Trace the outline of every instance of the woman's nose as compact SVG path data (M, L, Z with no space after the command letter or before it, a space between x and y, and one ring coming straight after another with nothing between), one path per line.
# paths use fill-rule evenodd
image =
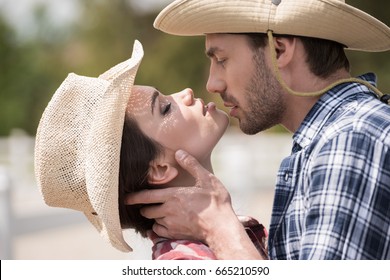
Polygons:
M180 98L184 105L189 106L191 106L194 102L194 94L192 89L188 88L185 89L181 91L182 92L177 93L178 97Z

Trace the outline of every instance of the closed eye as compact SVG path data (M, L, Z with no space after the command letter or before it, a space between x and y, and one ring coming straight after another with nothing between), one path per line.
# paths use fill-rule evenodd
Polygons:
M163 106L162 111L161 110L162 115L164 115L168 114L171 108L171 102L167 103L167 104Z
M224 67L225 67L225 64L227 59L223 58L224 59L217 59L216 57L216 63L221 66Z
M227 60L225 59L218 59L217 62L218 64L222 64Z

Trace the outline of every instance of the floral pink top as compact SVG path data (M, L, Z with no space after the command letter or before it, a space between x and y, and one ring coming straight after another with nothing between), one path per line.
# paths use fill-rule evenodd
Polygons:
M152 259L155 260L215 260L216 258L211 249L206 245L198 241L175 239L168 239L160 237L153 232L148 232L148 237L153 241L152 254ZM263 257L267 258L267 241L268 233L264 226L252 217L244 216L238 216L248 235L259 252Z

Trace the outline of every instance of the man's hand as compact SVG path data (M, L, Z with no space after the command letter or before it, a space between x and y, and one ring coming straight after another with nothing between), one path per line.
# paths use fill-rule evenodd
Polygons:
M191 187L178 187L143 191L134 194L130 194L126 199L126 204L155 204L146 206L141 209L141 214L146 217L156 221L153 227L153 231L157 234L166 238L189 239L199 240L205 242L208 236L213 234L213 231L223 226L224 222L231 220L237 220L236 216L232 208L230 196L224 186L215 176L200 165L195 158L183 151L177 151L176 156L177 162L195 178L195 185Z
M156 205L146 206L141 209L141 214L146 217L156 221L153 227L153 231L160 236L168 238L185 239L191 239L201 241L208 245L212 250L218 259L263 259L251 241L231 206L231 199L229 194L223 185L215 176L200 165L195 158L183 151L178 151L175 156L178 163L195 178L195 185L190 187L180 187L142 191L128 196L126 200L126 204L158 204Z

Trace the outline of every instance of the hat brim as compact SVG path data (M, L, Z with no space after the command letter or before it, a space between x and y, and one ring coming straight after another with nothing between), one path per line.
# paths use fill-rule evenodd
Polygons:
M111 82L95 112L94 121L92 125L90 135L87 141L86 176L86 183L88 195L91 203L97 215L89 213L84 213L90 221L111 244L120 251L126 252L133 251L124 238L120 222L118 201L119 195L118 191L120 155L122 136L126 109L131 93L137 71L143 56L143 50L140 42L135 41L132 56L130 59L117 65L99 77L101 79L105 79Z
M366 13L341 1L329 0L298 0L292 1L282 0L279 5L273 5L271 0L255 1L251 0L233 1L187 0L177 0L166 7L156 18L154 24L155 28L170 34L186 36L195 36L216 33L265 33L270 29L276 34L287 34L326 39L338 42L350 49L373 52L390 50L390 28L380 21Z
M37 130L34 159L36 180L45 201L49 206L68 208L83 212L88 219L96 228L103 238L109 241L114 248L127 253L132 250L123 237L119 213L119 175L120 155L124 121L127 106L132 90L137 71L143 57L143 49L140 42L135 41L131 58L115 66L97 78L82 76L71 73L56 91L45 110L41 119Z

